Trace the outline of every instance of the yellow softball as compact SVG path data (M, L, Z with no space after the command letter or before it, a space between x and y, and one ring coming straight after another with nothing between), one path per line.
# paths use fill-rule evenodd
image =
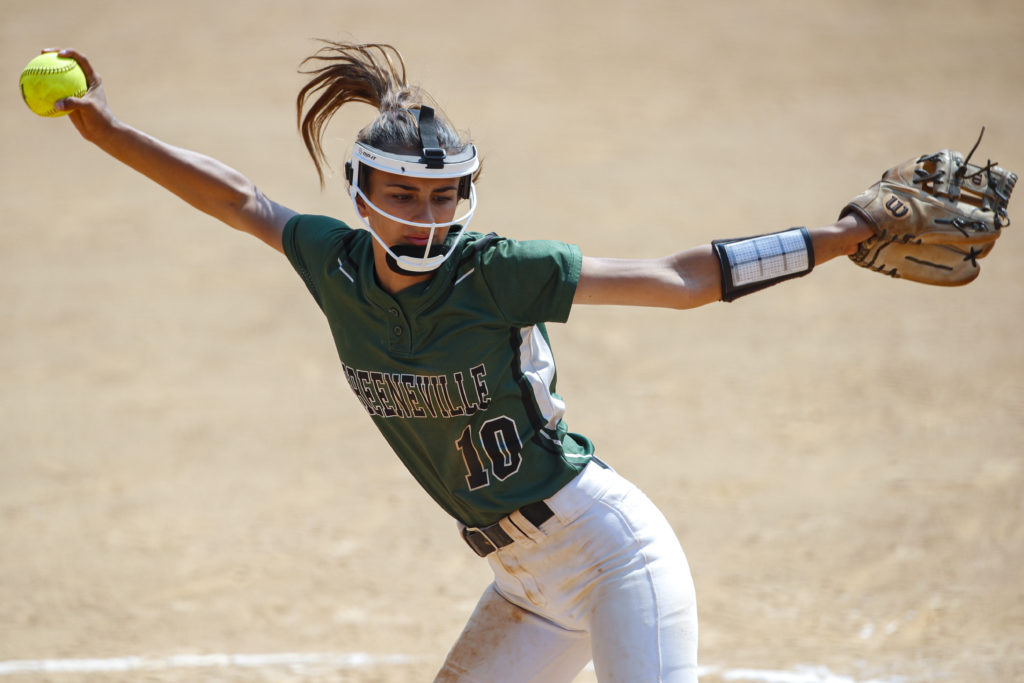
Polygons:
M88 89L86 76L77 62L73 59L59 56L54 52L47 52L36 57L27 64L20 77L20 86L23 99L31 110L40 116L53 117L65 115L69 112L54 110L54 103L67 97L79 97L85 94Z

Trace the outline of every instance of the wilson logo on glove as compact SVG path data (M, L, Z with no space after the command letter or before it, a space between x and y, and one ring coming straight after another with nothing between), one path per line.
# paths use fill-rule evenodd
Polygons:
M885 205L891 215L896 218L902 218L906 216L909 210L904 203L899 200L897 196L892 195L889 200Z

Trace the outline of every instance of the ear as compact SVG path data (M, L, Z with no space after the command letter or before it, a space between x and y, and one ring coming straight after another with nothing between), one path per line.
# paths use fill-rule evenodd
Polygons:
M355 201L358 212L361 217L365 218L369 218L369 210L364 200L361 196L357 196Z

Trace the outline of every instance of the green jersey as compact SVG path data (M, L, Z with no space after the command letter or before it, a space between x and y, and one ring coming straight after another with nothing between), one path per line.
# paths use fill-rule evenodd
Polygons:
M580 471L594 451L588 438L569 432L563 418L566 406L555 391L556 369L544 322L566 322L581 269L582 256L576 246L553 241L519 241L469 232L431 279L392 295L380 287L375 277L371 234L327 217L302 215L291 218L283 233L284 251L327 318L348 384L392 448L423 488L452 516L470 526L488 525L523 505L552 495Z

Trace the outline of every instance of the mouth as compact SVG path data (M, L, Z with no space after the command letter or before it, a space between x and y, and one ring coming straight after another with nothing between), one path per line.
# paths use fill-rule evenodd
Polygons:
M414 246L426 246L429 241L429 236L425 235L408 235L405 239L407 243L408 243Z

